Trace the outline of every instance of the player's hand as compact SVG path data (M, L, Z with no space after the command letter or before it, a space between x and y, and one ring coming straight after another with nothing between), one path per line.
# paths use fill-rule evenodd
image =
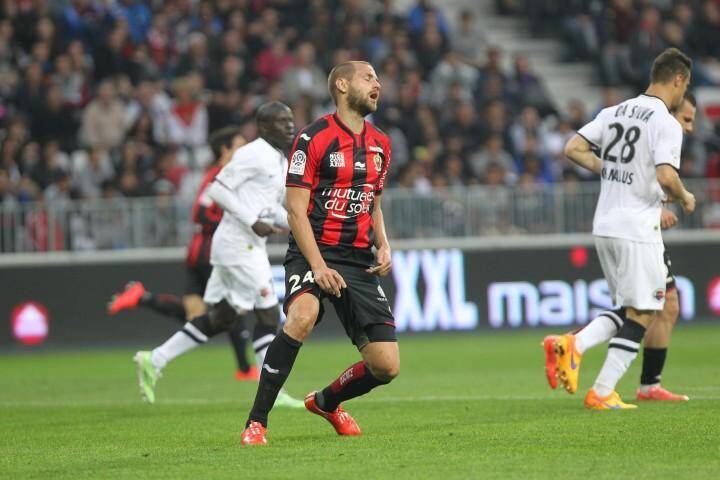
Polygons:
M695 209L696 205L696 200L694 195L690 192L686 192L685 196L681 201L682 209L683 207L684 212L688 214L692 213Z
M341 295L341 289L348 287L341 275L336 270L329 268L326 265L312 270L315 282L323 291L339 298Z
M673 211L663 207L661 213L661 229L665 230L669 229L677 225L678 221L678 218Z
M271 225L258 220L252 225L252 229L256 235L262 237L266 237L270 235L275 232L275 228Z
M388 275L391 269L392 265L392 258L390 248L385 245L376 251L376 265L366 270L367 272L372 274L376 274L382 277Z

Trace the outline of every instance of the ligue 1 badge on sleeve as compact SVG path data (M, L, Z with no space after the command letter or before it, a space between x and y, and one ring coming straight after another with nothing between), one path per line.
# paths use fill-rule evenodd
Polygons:
M373 163L374 161L375 168L378 173L381 172L382 168L382 158L380 154L376 153L373 157Z

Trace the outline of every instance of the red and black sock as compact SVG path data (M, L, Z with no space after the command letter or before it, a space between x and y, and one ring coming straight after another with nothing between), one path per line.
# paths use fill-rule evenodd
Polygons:
M347 369L333 382L321 391L316 393L316 402L319 408L327 412L331 412L337 409L340 403L365 394L377 387L389 383L376 378L364 362L358 362Z
M169 294L155 294L151 292L145 292L140 299L139 304L159 313L163 315L173 317L183 324L187 321L185 308L181 299L176 296Z

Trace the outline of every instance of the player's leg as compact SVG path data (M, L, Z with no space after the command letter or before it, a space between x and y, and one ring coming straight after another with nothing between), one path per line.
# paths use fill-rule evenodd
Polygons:
M322 390L318 391L315 396L315 401L318 407L327 412L333 412L343 402L365 394L378 386L388 384L400 373L400 361L399 350L395 335L394 327L382 324L368 326L370 341L361 348L362 361L355 363L342 372L340 376Z
M625 309L620 308L602 312L585 326L573 332L562 335L550 335L544 338L542 345L545 353L545 370L549 385L552 389L556 388L559 375L567 380L562 382L566 389L572 394L577 387L577 374L579 374L579 363L585 351L609 340L617 333L622 325ZM572 376L569 372L576 370L573 382L568 381ZM564 368L565 374L561 373Z
M641 384L637 393L637 400L687 401L689 397L685 395L681 395L670 392L661 386L661 377L666 358L672 330L677 321L679 314L679 300L676 288L670 288L666 294L664 307L646 331L643 344L643 359L641 379Z
M634 408L634 405L624 404L615 391L615 387L636 357L646 330L663 307L665 280L661 245L641 244L625 240L613 239L614 248L616 253L617 289L619 303L627 306L623 324L616 336L610 340L607 357L593 386L586 395L585 404L587 408L600 409Z
M133 281L128 283L123 291L118 293L113 296L108 304L108 313L112 315L116 314L122 310L133 309L139 306L145 307L157 312L164 316L168 316L182 322L186 322L186 312L182 300L175 295L167 294L156 294L146 290L141 282Z
M268 346L261 368L261 373L257 393L244 430L241 435L241 444L246 445L266 445L265 433L268 422L268 417L284 384L288 377L303 343L322 316L323 311L320 301L321 293L312 276L312 270L304 258L300 257L285 263L286 300L284 306L287 317L282 329Z
M256 364L261 366L265 364L265 358L269 347L276 337L280 317L277 302L269 302L276 304L268 308L255 308L256 322L253 332L253 347L255 354ZM274 406L296 408L303 408L305 404L301 401L294 398L287 393L284 388L281 388L276 398Z
M585 401L586 407L592 409L607 409L634 408L634 405L624 403L615 391L615 387L637 356L640 344L646 329L654 319L656 315L654 311L643 311L628 307L622 328L618 331L617 335L610 340L606 359L594 384L587 394Z
M340 435L360 435L360 429L350 415L341 407L341 403L356 397L366 394L375 388L390 383L400 372L400 359L393 317L386 298L376 276L370 275L363 269L339 267L348 286L340 299L331 300L348 335L362 355L362 360L346 368L337 379L318 392L311 392L306 398L306 406L310 411L326 418Z
M163 368L170 362L179 356L184 354L207 342L210 338L228 329L236 318L234 309L223 301L218 304L211 306L208 313L195 318L185 324L182 329L174 334L162 344L151 351L138 351L134 358L138 368L138 379L143 397L148 403L154 403L155 395L154 390Z
M266 444L265 434L268 423L268 416L282 388L290 373L303 342L311 332L321 312L319 293L312 294L308 292L294 292L286 290L291 292L286 303L287 313L287 318L283 328L268 346L262 366L258 388L254 402L241 436L241 444L246 445L262 445ZM286 264L286 279L293 274L288 275L291 266Z
M551 368L555 367L557 379L568 393L574 394L577 389L582 354L578 348L578 343L575 334L568 334L549 339L547 337L543 343L546 354L546 374L552 388ZM610 295L614 302L617 303L617 289L618 275L616 266L619 261L615 247L612 239L601 237L595 237L595 245L597 254L610 291ZM614 315L602 315L599 320L593 322L582 330L589 329L583 336L583 346L587 348L600 338L606 338L612 328L608 322L617 321ZM551 345L552 351L548 352Z
M248 355L248 347L251 335L248 329L247 322L247 315L238 316L234 325L228 332L228 336L236 358L237 368L235 376L236 380L245 381L257 381L259 377L259 371L257 367L251 364Z
M201 295L194 293L183 295L182 302L185 310L186 316L185 321L188 321L194 318L201 316L207 312L207 306L204 301Z

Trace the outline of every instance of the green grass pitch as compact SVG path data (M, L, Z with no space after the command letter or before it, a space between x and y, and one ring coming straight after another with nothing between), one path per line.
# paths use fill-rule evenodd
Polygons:
M223 345L203 347L168 366L158 386L158 403L152 406L141 404L130 349L30 354L0 355L0 477L10 479L213 478L362 478L366 479L485 478L718 478L720 467L720 401L719 329L717 325L683 325L675 332L664 379L665 385L693 397L685 404L642 404L636 411L588 412L581 403L605 356L606 347L598 347L584 357L578 395L549 390L544 379L540 340L546 332L534 331L401 337L402 373L396 381L346 405L365 433L361 438L341 438L321 419L302 410L276 410L270 415L269 447L244 448L239 445L239 434L253 397L256 385L234 381L231 351ZM349 342L312 340L304 346L287 387L295 397L325 385L358 357ZM633 399L641 361L640 357L618 387L625 400Z

